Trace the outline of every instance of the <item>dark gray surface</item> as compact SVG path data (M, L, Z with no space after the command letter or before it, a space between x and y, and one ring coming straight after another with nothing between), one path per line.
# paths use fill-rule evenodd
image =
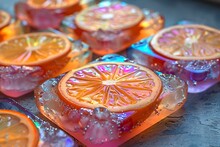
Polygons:
M158 11L165 17L166 21L166 26L174 25L177 22L181 20L187 20L192 21L198 23L205 24L210 26L215 27L220 29L220 4L216 3L211 3L207 1L199 0L124 0L127 2L138 6L141 8L147 8L152 9Z
M220 147L220 82L206 91L202 93L196 94L188 94L188 100L183 108L178 112L160 122L151 128L145 131L123 145L123 146L136 147L195 147ZM172 25L181 20L189 20L198 23L205 24L210 26L215 27L220 29L220 5L215 3L210 3L199 0L195 1L185 0L125 0L125 1L138 6L142 8L146 7L160 12L164 16L166 20L166 26ZM34 102L33 94L29 94L18 100L24 107L31 109L31 112L38 113L36 108ZM10 10L12 13L13 5L9 5L9 1L11 3L18 0L0 0L0 9Z

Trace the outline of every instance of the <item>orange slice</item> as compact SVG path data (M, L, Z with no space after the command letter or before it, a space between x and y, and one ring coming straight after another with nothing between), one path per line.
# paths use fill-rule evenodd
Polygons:
M37 146L39 138L39 135L38 130L35 126L33 122L25 115L21 113L15 111L9 110L0 110L0 146L9 147L16 146L29 147L33 147Z
M155 51L169 58L180 60L205 60L220 58L220 32L219 30L202 25L179 25L167 28L160 31L155 35L151 41L151 45Z
M115 2L117 3L113 3L108 6L93 6L84 10L77 15L75 21L78 27L81 29L88 31L96 31L100 29L104 30L105 31L110 31L127 29L136 25L140 23L144 16L142 11L138 7L131 5Z
M38 65L46 63L55 60L68 54L70 50L71 46L71 44L67 38L61 35L59 35L51 33L47 33L43 32L44 33L37 33L22 35L0 43L0 65Z
M0 29L1 29L8 25L10 22L11 17L10 16L7 12L0 10Z
M82 107L89 108L93 109L99 107L104 107L113 112L121 112L133 110L137 110L143 108L147 106L156 100L160 93L162 88L160 79L154 72L149 69L142 66L131 63L104 62L98 62L86 66L69 72L62 78L58 85L59 93L61 95L61 99L75 107Z
M55 9L66 9L64 8L72 6L78 3L80 1L78 0L29 0L27 1L29 5L35 8L40 8Z

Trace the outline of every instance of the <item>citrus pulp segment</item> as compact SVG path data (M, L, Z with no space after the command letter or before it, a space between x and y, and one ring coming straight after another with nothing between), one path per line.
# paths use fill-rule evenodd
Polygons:
M154 72L149 69L142 66L131 63L104 62L100 62L96 63L93 63L81 68L71 71L64 76L59 83L58 87L59 91L62 100L73 105L72 106L89 108L93 109L97 107L104 107L113 112L121 112L137 110L145 107L156 100L160 93L162 88L161 80Z
M27 34L19 36L13 38L0 43L0 65L39 65L55 60L64 56L68 54L70 50L71 46L71 44L69 40L64 36L51 33L33 33L31 34Z
M7 146L5 147L13 146L32 147L33 147L37 146L39 138L39 134L37 129L32 121L25 115L21 113L15 111L9 110L0 110L0 146Z
M136 25L140 23L144 16L142 12L139 8L135 6L122 3L114 3L108 6L93 6L80 12L76 17L76 23L79 28L88 31L97 31L100 29L106 31L111 31L127 29Z
M179 26L175 26L164 29L160 31L155 35L151 41L151 45L155 51L169 58L180 60L206 60L220 58L220 32L219 30L202 25L177 25Z
M36 8L41 8L54 9L58 9L68 7L74 5L80 1L78 0L28 0L28 4L33 7Z
M0 29L4 28L5 26L9 24L11 17L10 16L7 12L0 10Z

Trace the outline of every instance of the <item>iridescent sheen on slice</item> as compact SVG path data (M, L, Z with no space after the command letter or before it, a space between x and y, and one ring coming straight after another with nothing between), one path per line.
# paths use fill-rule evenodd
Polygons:
M91 31L96 31L100 29L103 30L107 31L116 30L120 30L128 28L138 24L143 18L143 14L141 10L138 7L130 5L127 4L122 2L120 3L116 2L118 3L113 3L106 5L100 5L94 6L83 11L76 16L76 23L78 27L84 30Z
M215 59L220 57L220 31L206 26L200 25L178 25L180 26L175 26L162 30L152 38L151 44L154 50L155 50L159 53L169 58L176 59L190 60L203 59Z

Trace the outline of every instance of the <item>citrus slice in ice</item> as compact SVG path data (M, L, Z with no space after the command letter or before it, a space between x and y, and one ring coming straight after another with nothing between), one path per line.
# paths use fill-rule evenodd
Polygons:
M100 29L102 30L109 31L120 30L127 29L136 25L140 23L144 16L142 12L139 8L135 6L116 2L118 3L114 3L107 5L101 6L99 5L93 6L84 10L77 15L76 18L76 23L79 28L88 31L96 31Z
M156 100L160 93L162 88L161 80L154 72L149 69L142 66L131 63L104 62L96 62L98 63L93 63L81 68L73 70L67 73L60 81L58 86L59 92L61 99L77 108L82 107L89 108L93 109L99 107L104 107L113 112L122 112L126 111L137 110L145 107Z
M1 29L8 25L11 19L9 18L11 18L9 14L7 12L0 10L0 29Z
M166 28L160 31L155 35L151 41L151 45L154 50L162 55L172 59L183 60L198 60L213 59L220 58L220 32L219 30L202 25L176 25L178 26L174 26L167 28Z
M37 146L39 138L39 135L38 130L35 126L33 122L25 115L21 113L15 111L9 110L0 110L0 146L9 147L13 146L32 147Z
M55 9L63 9L67 7L70 7L78 3L80 1L78 0L29 0L27 1L29 5L35 8L40 8Z
M71 44L67 38L61 35L59 35L51 33L47 33L43 32L44 33L37 33L27 34L15 37L9 40L3 41L5 42L0 43L0 65L40 65L57 59L63 57L69 53L71 46Z

